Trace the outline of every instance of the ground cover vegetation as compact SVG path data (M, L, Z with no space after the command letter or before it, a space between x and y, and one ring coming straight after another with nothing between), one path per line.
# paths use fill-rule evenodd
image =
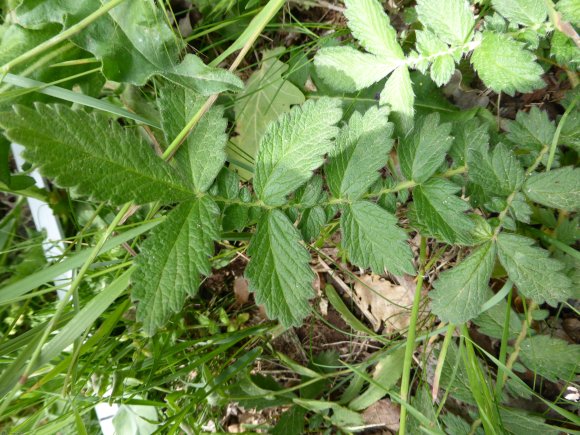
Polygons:
M580 354L578 212L580 205L580 121L578 85L580 7L575 0L423 0L412 1L204 0L2 0L0 38L0 430L9 433L101 433L94 407L100 402L120 405L113 422L117 433L243 432L284 434L339 433L555 434L580 430L577 383ZM46 261L42 234L33 225L27 203L30 198L47 202L64 228L66 252ZM15 169L12 142L24 146L22 172ZM37 169L51 182L49 189L36 187L30 172ZM56 279L72 270L70 282Z

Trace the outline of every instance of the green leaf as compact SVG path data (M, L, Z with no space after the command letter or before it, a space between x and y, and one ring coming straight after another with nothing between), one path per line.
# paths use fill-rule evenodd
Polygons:
M388 110L373 107L363 115L357 112L352 115L347 126L342 129L336 140L336 147L328 164L325 168L328 184L331 192L337 198L349 198L355 200L360 198L376 180L380 176L378 172L386 163L393 142L390 138L394 126L387 121Z
M261 68L251 75L247 82L244 91L237 96L234 107L236 115L236 131L239 135L232 138L233 146L229 147L228 152L230 156L253 165L259 144L269 124L277 120L281 114L290 111L291 106L304 103L305 98L301 91L284 77L289 67L276 58L283 53L281 49L264 52ZM245 178L251 178L253 174L241 169L240 174Z
M574 292L569 279L562 271L565 265L559 261L549 257L549 252L534 245L534 240L518 235L501 233L498 237L498 251L500 262L521 293L540 305L545 302L552 306L573 296Z
M246 277L249 282L250 291L255 292L256 302L265 306L268 317L279 320L283 327L298 326L311 311L309 300L314 294L312 284L314 279L314 275L309 265L310 255L306 249L301 245L301 238L298 231L280 210L271 210L263 215L258 223L256 231L250 242L248 250L251 260L246 269Z
M432 308L433 312L443 321L460 324L475 318L481 310L482 306L492 294L488 284L495 263L496 251L495 244L491 241L482 245L456 266L442 273L433 286L435 290L430 292L433 303Z
M492 0L492 4L495 10L511 22L525 26L532 26L539 25L545 22L548 16L547 9L543 0Z
M570 211L578 211L580 208L580 168L574 168L570 166L542 173L535 173L526 180L523 191L527 197L533 201L548 207Z
M573 380L578 370L578 361L580 361L580 345L570 345L565 341L545 335L538 335L536 336L527 338L522 342L519 357L522 362L527 368L553 382Z
M523 111L519 111L516 115L516 120L509 122L507 138L521 148L539 150L543 147L550 145L554 136L556 129L554 122L549 119L547 112L541 110L535 106L532 106L531 110L527 113Z
M402 375L403 367L403 363L405 350L402 347L380 359L376 365L373 374L373 379L379 386L371 383L366 391L351 401L348 406L349 408L357 411L364 410L385 396L387 391L394 386Z
M475 21L469 2L462 0L417 0L416 11L420 21L443 41L451 45L461 45L467 42L472 38Z
M177 167L197 192L205 192L211 185L225 162L225 153L224 149L227 141L226 129L227 123L223 116L223 109L214 106L206 113L201 118L179 149L174 160ZM161 87L160 95L158 102L162 126L167 142L171 143L205 103L206 98L188 89L172 84Z
M380 95L380 104L383 105L387 104L391 107L392 111L399 113L405 118L412 118L414 111L413 107L414 101L414 94L408 68L404 66L400 66L393 72L387 81L383 90Z
M402 141L399 147L399 155L401 170L407 179L420 183L429 179L439 168L445 159L446 155L452 144L454 138L450 136L451 124L439 124L439 113L432 113L415 124L414 128Z
M338 134L338 129L335 125L340 119L342 115L339 101L327 98L322 98L316 101L310 100L300 107L295 107L288 113L282 115L276 123L270 125L261 142L256 159L256 171L254 181L254 188L259 199L270 206L278 206L287 202L286 196L295 190L312 176L312 171L318 168L323 162L323 156L330 151L334 145L333 138Z
M328 85L337 90L348 92L364 89L381 80L393 71L399 65L399 61L380 57L376 55L367 53L363 53L351 47L345 46L340 47L325 47L319 50L314 60L317 73Z
M474 226L473 222L463 213L470 208L467 203L456 196L455 193L461 189L448 180L434 178L423 184L416 187L413 191L413 195L417 218L420 225L428 229L431 234L440 240L444 241L451 244L458 243L469 244L471 239L469 233Z
M538 415L531 414L519 409L502 408L500 410L500 414L503 426L508 433L515 434L538 435L557 435L561 433L559 428L546 424L544 419Z
M86 194L96 199L109 201L115 205L131 201L141 204L156 201L167 203L183 200L192 197L193 191L188 182L180 178L171 167L156 155L149 144L144 141L135 130L121 128L119 124L98 113L89 114L83 111L76 111L61 105L51 106L36 104L36 110L16 105L14 112L4 113L0 116L0 124L10 139L26 147L25 158L40 167L42 173L63 187L74 187L79 194Z
M577 0L559 0L556 6L557 10L561 13L565 20L569 21L576 26L580 26L580 5Z
M507 303L504 299L488 310L476 317L473 321L478 327L480 332L491 337L500 339L503 337L503 333L506 316ZM521 322L516 312L510 307L509 334L509 339L516 339L521 330Z
M517 42L505 35L484 31L482 44L475 49L471 57L471 62L485 85L497 93L504 92L512 97L516 91L525 93L545 87L545 82L540 78L544 71L535 61L535 56L530 52L524 49L522 43Z
M276 426L272 430L272 435L302 435L304 432L304 428L306 421L307 410L298 406L293 406L282 414L281 415Z
M431 67L430 74L432 79L438 86L442 86L446 84L451 78L455 70L455 61L451 55L445 55L443 56L438 56L434 61Z
M466 122L455 122L452 132L455 137L455 139L449 151L450 156L452 157L457 165L465 165L472 150L485 150L489 148L488 146L490 138L486 125L481 123L478 119L473 119Z
M325 210L321 206L317 206L305 210L302 215L298 227L303 236L304 240L309 241L313 240L318 237L322 229L327 222L327 218Z
M49 0L25 0L15 9L16 22L23 27L33 29L39 29L45 27L50 23L59 23L65 25L71 25L88 15L99 7L99 2L90 1L64 0L53 1Z
M353 34L367 51L376 55L383 59L395 59L400 60L404 59L403 51L397 42L395 29L391 26L389 18L385 13L381 4L376 0L345 0L346 10L344 14L348 21L348 26L351 30Z
M518 160L508 147L502 143L498 143L491 153L487 146L481 150L474 150L469 153L468 158L468 163L469 169L468 173L470 180L479 185L487 192L495 196L507 196L520 188L524 180L524 172Z
M351 262L360 267L369 268L376 274L383 274L387 270L396 275L401 275L405 273L415 275L412 260L413 256L407 241L407 235L404 230L398 227L396 217L392 215L377 205L366 201L358 201L344 207L340 222L343 235L342 242L349 255Z
M187 296L193 296L197 293L202 275L209 275L211 271L210 258L214 249L214 241L219 239L219 209L211 197L205 196L198 199L182 203L169 213L165 221L154 229L143 245L140 254L135 261L137 268L133 275L133 284L132 299L137 302L137 320L143 322L143 327L146 333L151 336L168 321L171 315L181 310Z

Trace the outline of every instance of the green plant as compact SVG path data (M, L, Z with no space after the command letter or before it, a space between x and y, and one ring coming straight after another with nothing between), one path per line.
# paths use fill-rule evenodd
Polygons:
M429 422L411 401L411 362L416 344L418 314L425 277L439 257L427 248L427 239L460 253L456 265L442 272L430 286L433 313L452 330L471 321L502 341L495 393L492 386L476 389L491 377L478 360L466 326L462 326L463 346L450 352L465 371L484 429L514 427L517 418L502 408L502 390L516 363L548 379L573 380L577 367L578 348L544 335L528 335L532 316L538 306L556 307L577 296L579 255L573 246L577 239L576 213L580 208L578 93L572 89L557 122L537 108L521 112L501 130L494 116L483 108L461 112L438 102L434 109L415 114L418 99L426 96L412 82L431 85L431 93L448 83L457 67L470 71L469 63L485 86L500 95L530 92L546 86L534 50L542 50L552 33L565 29L562 19L578 24L577 13L567 1L525 0L478 2L476 6L464 0L418 0L412 35L401 42L378 0L346 0L348 27L364 52L349 45L328 44L317 52L312 73L317 78L318 92L305 98L297 88L281 79L287 67L280 60L266 61L235 105L236 112L245 102L260 108L259 91L272 102L283 87L287 98L266 106L276 108L272 122L247 130L249 120L239 116L235 141L248 157L244 163L226 149L229 139L223 92L239 92L244 84L232 73L281 2L270 1L258 16L255 28L243 33L231 50L242 49L228 72L191 54L181 56L184 46L166 22L164 2L139 1L136 6L119 0L102 6L93 2L23 3L15 11L19 25L4 32L27 32L56 42L39 46L49 48L69 38L76 55L95 56L106 79L143 87L152 82L148 137L135 127L143 120L129 114L123 126L112 114L119 110L86 101L110 113L27 100L30 95L19 95L19 104L0 113L0 126L8 139L26 146L25 159L60 187L69 188L77 196L122 207L106 229L107 237L140 207L146 207L147 217L164 216L138 245L138 257L107 288L109 304L129 286L142 331L154 339L174 315L181 312L188 297L196 296L202 280L212 274L216 245L246 239L238 248L250 257L245 272L256 302L285 328L301 325L313 311L310 243L337 232L344 259L375 274L418 275L403 365L395 367L389 348L372 378L358 368L321 374L306 372L314 381L348 375L359 393L365 380L367 391L338 403L261 388L259 394L278 394L292 407L285 418L298 420L308 411L348 431L362 423L355 415L388 392L402 405L401 434L405 432L408 411L426 428ZM66 334L50 353L31 345L18 361L28 364L2 375L13 398L18 388L17 378L48 362L74 340ZM339 98L379 84L380 99L362 110L351 110ZM76 265L83 265L68 293L76 293L88 268L107 244L106 236ZM1 55L3 74L14 70L43 50ZM547 52L562 62L574 86L574 56L564 56L567 38ZM531 303L522 324L505 299L511 302L513 288ZM235 375L231 371L206 381L203 399ZM40 337L45 342L65 310L63 301ZM30 187L3 173L0 181L11 191L22 191ZM422 235L417 260L408 241L410 231ZM505 290L493 294L489 279L507 279ZM18 297L36 286L7 287L11 298ZM399 374L391 380L379 369L385 364ZM242 334L237 321L225 321L232 334ZM83 330L110 306L103 302ZM255 349L238 366L246 366L262 351ZM402 375L400 396L391 390ZM142 31L155 32L156 38L142 38ZM90 69L80 84L89 88ZM573 421L573 417L553 404L558 413ZM253 84L272 77L263 88ZM244 182L233 168L243 169Z

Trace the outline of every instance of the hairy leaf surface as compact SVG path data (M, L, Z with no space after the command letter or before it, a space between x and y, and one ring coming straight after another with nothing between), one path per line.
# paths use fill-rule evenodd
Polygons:
M352 115L347 126L342 129L336 140L336 147L328 164L325 169L330 190L335 197L339 198L344 197L352 199L359 199L376 180L379 176L378 170L386 164L389 152L393 144L391 137L393 129L387 118L388 110L375 108L370 109L363 115L357 112Z
M358 201L344 207L340 222L343 235L343 244L349 254L351 262L360 267L369 268L376 274L383 274L385 270L398 275L405 273L413 275L415 274L412 262L413 255L407 241L407 235L404 230L398 227L396 217L392 215L377 205L366 201Z
M222 108L214 106L200 119L178 151L174 159L176 166L192 185L197 192L205 192L211 185L225 162L225 153L224 149L227 141L226 129L227 123L224 117ZM167 85L162 88L158 102L163 130L168 144L173 141L196 113L201 109L206 99L193 91L177 85Z
M394 112L400 113L403 117L412 118L414 111L413 105L414 103L415 97L408 68L404 66L400 66L392 73L387 81L383 90L380 95L380 105L388 104Z
M534 105L529 112L519 111L516 115L516 121L509 121L507 138L520 147L528 149L540 150L542 147L550 145L554 136L556 129L554 122L549 119L547 112L542 111Z
M580 208L580 168L573 168L569 166L543 173L536 173L529 177L524 186L524 192L529 199L536 202L549 207L571 211L578 211Z
M532 371L540 375L553 382L557 382L562 380L567 381L573 379L579 368L578 363L580 360L580 345L570 345L563 340L550 337L546 335L537 335L539 336L528 337L522 342L519 357L523 364Z
M530 92L536 89L543 88L545 84L541 77L543 70L535 61L534 54L524 49L522 44L517 42L505 35L489 32L484 32L482 44L474 50L471 59L473 66L485 84L497 93L504 92L511 96L516 92Z
M463 0L418 0L416 9L419 19L425 26L436 34L443 41L451 45L460 45L470 40L473 34L473 30L475 26L475 20L468 1Z
M433 302L432 310L441 320L459 324L472 319L478 315L482 306L492 293L488 285L494 265L496 256L496 248L494 243L490 241L482 245L457 265L441 274L439 278L433 285L436 290L429 292Z
M376 0L346 0L346 10L344 14L348 21L348 26L351 30L353 34L367 51L376 55L383 59L404 59L403 51L397 42L395 29L391 26L390 21L380 3Z
M206 196L199 199L183 202L170 212L165 221L156 227L144 243L140 254L136 260L137 269L132 276L133 282L132 300L137 301L137 320L143 322L143 328L150 336L167 322L171 315L181 310L186 297L197 293L202 275L208 275L212 272L209 259L214 249L214 241L219 239L219 208L210 197Z
M487 147L482 150L474 150L469 153L468 161L469 169L468 173L471 180L481 186L486 191L495 196L507 196L516 190L520 188L524 180L524 172L518 160L508 147L500 142L491 153Z
M451 124L439 124L439 113L432 113L419 122L416 122L414 130L405 137L399 147L399 157L402 171L407 179L420 183L426 181L434 174L444 161L447 152L450 148L454 139L450 134L451 128Z
M544 2L541 0L492 0L492 4L495 10L511 22L527 26L541 25L547 18L547 9Z
M266 312L270 318L279 320L284 327L298 326L311 311L309 300L314 294L312 284L314 279L314 275L309 265L310 255L306 249L302 246L300 234L285 215L280 210L273 210L264 214L258 223L256 231L250 242L248 250L251 260L246 269L246 276L249 282L250 290L255 292L256 303L265 305Z
M463 213L469 209L468 204L455 195L459 187L447 180L434 178L423 184L416 187L413 191L413 195L417 218L420 224L428 229L430 233L439 239L448 243L470 243L470 239L469 233L475 224Z
M39 167L44 175L54 179L57 184L63 187L73 187L80 193L117 204L133 201L141 204L158 200L167 203L187 199L193 195L192 186L154 153L151 147L134 130L124 129L118 124L97 113L89 114L83 111L76 111L61 105L52 106L37 104L35 109L16 105L14 112L4 113L0 116L0 125L7 130L7 136L12 140L26 147L25 158Z
M335 125L340 119L342 114L339 101L326 98L322 98L317 101L310 100L300 107L295 107L288 113L282 115L276 123L270 125L262 139L256 159L256 168L254 180L254 187L258 197L265 203L272 206L278 206L284 204L287 200L286 196L295 190L312 176L312 171L319 167L323 162L323 156L333 148L334 144L333 140L339 131Z
M514 282L521 293L530 298L536 303L541 304L545 302L552 306L573 296L571 281L563 272L564 264L557 260L549 257L549 252L535 245L534 240L518 235L501 233L498 237L498 251L500 262L506 270L510 279Z

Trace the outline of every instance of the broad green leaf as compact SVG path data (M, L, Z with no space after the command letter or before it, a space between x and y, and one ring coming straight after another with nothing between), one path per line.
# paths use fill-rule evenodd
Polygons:
M312 176L312 171L318 168L323 162L323 156L333 148L334 144L333 138L337 135L339 129L335 126L342 116L339 101L326 98L322 98L317 101L311 100L299 107L295 107L288 113L282 115L277 122L270 125L262 139L256 159L256 168L254 180L254 188L259 199L270 206L278 206L284 204L287 200L286 196L295 190Z
M539 25L545 22L548 15L546 6L543 0L492 0L492 4L495 10L511 22L525 26L534 26Z
M180 148L175 156L174 160L177 167L197 192L205 192L211 185L225 162L225 153L224 149L227 141L226 129L227 123L223 115L223 109L214 106L208 112L203 115ZM162 126L167 143L171 143L205 103L206 98L190 90L180 86L170 84L162 87L158 103Z
M390 21L383 8L380 2L376 0L345 0L346 10L344 14L348 21L348 26L355 37L367 51L376 55L383 59L395 59L400 60L404 59L403 51L397 42L395 29L391 26Z
M451 244L458 243L469 244L471 239L469 232L473 229L474 225L472 221L463 213L470 208L467 203L456 196L455 193L461 189L451 182L443 179L434 178L427 182L416 187L413 191L413 195L417 218L420 225L428 229L429 233L441 240Z
M432 79L438 86L442 86L446 84L451 78L455 70L455 61L451 55L445 55L443 56L439 56L434 60L430 70L430 74Z
M549 257L549 252L535 245L534 240L521 236L513 234L500 233L497 240L498 244L498 254L501 264L506 270L510 279L517 285L518 291L538 304L547 303L553 306L562 301L574 296L574 291L570 280L562 271L565 265L559 261Z
M451 124L439 124L439 113L433 113L415 123L413 130L401 141L399 148L399 155L401 170L407 179L420 183L429 179L437 170L442 164L445 159L446 155L452 144L454 138L450 136Z
M475 24L475 20L469 4L466 0L417 0L416 11L420 21L443 41L451 45L461 45L469 41L472 37Z
M400 113L405 118L412 118L414 111L413 107L414 101L414 94L408 68L404 66L400 66L393 72L387 81L383 90L380 95L380 104L383 105L388 104L394 112Z
M304 428L306 421L307 410L299 406L293 406L283 413L282 413L276 425L272 430L272 435L300 435L304 433Z
M325 210L319 206L314 206L316 207L309 208L304 211L301 217L298 227L302 234L304 240L309 241L313 240L318 237L322 229L327 222L327 218Z
M480 332L491 337L501 339L503 335L504 326L506 317L507 302L503 299L491 308L473 319L473 321L478 327ZM510 339L516 339L521 330L521 322L516 312L510 307L509 334Z
M140 204L156 201L167 203L183 200L193 196L192 186L185 180L178 176L172 168L155 154L150 145L143 140L135 130L124 129L117 123L98 113L89 114L83 111L75 111L67 107L58 105L52 106L37 104L36 110L16 105L14 112L4 113L0 116L0 126L6 129L6 136L26 147L25 158L40 167L41 172L62 187L74 187L78 193L117 204L133 201Z
M366 201L358 201L344 207L340 221L343 238L342 242L352 263L360 267L369 268L376 274L383 274L386 270L396 275L401 275L405 273L415 275L412 260L413 256L410 247L407 242L407 235L404 230L397 226L397 218L377 205Z
M387 118L388 110L375 108L370 109L362 116L358 111L352 115L347 126L342 129L336 140L336 147L328 164L325 168L328 183L331 193L337 198L349 198L355 200L360 198L377 179L379 175L378 171L386 164L389 152L393 144L391 137L393 129Z
M508 147L502 143L498 143L491 153L487 146L481 150L474 150L469 153L468 158L468 164L469 168L468 173L470 180L479 185L486 191L495 196L507 196L520 188L524 180L524 172L518 160Z
M435 290L429 293L433 301L432 308L433 312L443 321L460 324L475 318L481 310L482 306L492 293L488 285L495 262L496 254L496 248L494 243L490 241L479 247L465 259L454 267L442 273L439 278L433 285Z
M519 111L516 115L516 120L509 122L507 135L508 139L520 147L527 149L541 150L543 146L550 146L556 130L554 122L549 119L547 112L541 110L534 105L529 112Z
M512 97L516 91L524 93L543 88L546 83L540 78L544 71L535 61L535 56L524 48L522 43L517 42L505 35L484 31L482 44L475 49L471 57L472 64L485 85L497 93L504 92Z
M248 253L251 259L246 269L245 275L249 282L250 291L255 293L256 303L264 305L267 315L273 319L278 319L284 327L298 326L311 311L309 299L314 296L314 291L312 286L314 275L309 265L310 255L301 243L300 234L287 217L280 211L274 209L264 214L258 223L256 231L250 242Z
M523 190L526 196L533 201L545 206L570 211L578 211L580 208L580 168L574 168L570 166L542 173L535 173L526 180Z
M576 26L580 26L580 5L577 0L559 0L556 6L557 10L561 13L565 20L569 21Z
M520 409L513 409L501 407L499 413L500 411L501 420L504 428L508 433L513 434L540 435L558 435L562 432L557 427L546 424L544 419L538 415L532 414Z
M326 47L319 50L314 60L318 75L331 87L336 90L348 92L364 89L381 80L393 71L399 65L399 61L378 56L374 54L367 53L363 53L351 47L345 46L339 47Z
M137 320L143 322L143 327L146 333L151 336L168 321L171 315L181 310L187 296L193 296L197 293L202 275L209 275L211 271L210 258L214 249L214 241L219 239L219 208L208 195L198 199L182 203L169 213L165 221L154 229L144 243L140 254L135 261L137 268L132 277L133 284L132 299L137 302Z
M349 433L351 428L356 428L364 425L362 416L358 413L342 406L336 403L325 400L316 400L292 399L295 403L305 408L320 414L321 411L332 410L332 414L328 416L329 421L334 425L346 429ZM322 414L326 414L323 411Z
M167 22L166 17L152 0L141 0L136 2L123 2L76 35L71 40L80 47L94 54L103 64L102 72L109 80L144 85L153 75L161 75L174 82L190 88L205 95L221 92L227 90L239 90L243 88L241 80L231 73L221 69L208 67L196 56L188 53L178 65L179 56L185 44L176 36ZM101 6L99 1L86 2L67 0L54 0L42 1L34 0L19 8L17 18L22 24L37 27L47 22L57 22L68 28Z
M376 365L373 374L373 380L381 387L371 383L366 391L351 401L348 406L351 409L358 411L366 409L373 404L385 396L386 392L396 384L402 374L403 368L403 363L405 350L401 347L400 349L388 354L380 360Z
M284 77L289 66L277 59L282 50L264 51L261 68L251 75L247 82L244 91L237 96L234 107L236 115L236 132L239 134L231 139L234 146L229 147L228 152L230 156L253 165L259 144L269 124L277 120L282 113L288 112L293 105L302 104L305 100L304 96L301 91ZM243 178L251 178L252 174L244 170L238 170Z
M522 342L519 357L522 362L527 368L553 382L573 380L579 368L580 354L580 345L570 345L566 342L560 339L550 337L546 335L538 335L536 336L527 338Z
M464 165L468 161L469 155L473 150L481 150L488 149L488 145L490 139L486 124L481 123L478 119L473 119L466 122L455 122L452 132L455 137L455 139L449 151L449 154L454 160L457 165Z

